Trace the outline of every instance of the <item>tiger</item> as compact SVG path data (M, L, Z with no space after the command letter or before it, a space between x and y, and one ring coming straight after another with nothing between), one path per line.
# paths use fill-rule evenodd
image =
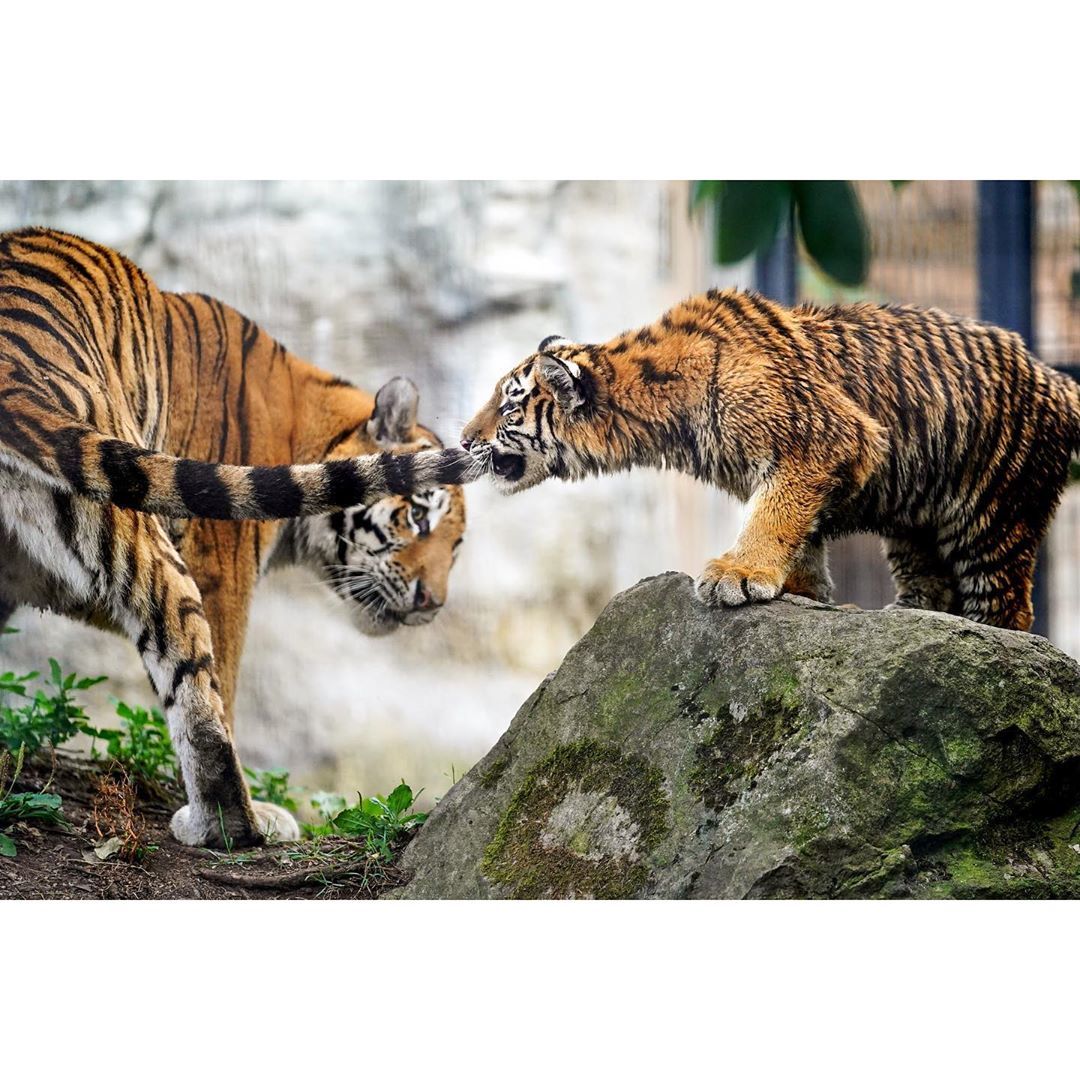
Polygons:
M351 607L359 630L376 635L432 620L446 600L448 576L466 526L462 487L473 465L464 451L444 448L432 431L417 422L418 393L410 381L399 376L372 395L300 359L244 315L210 296L162 292L133 262L114 250L64 232L36 227L0 234L0 627L20 604L51 610L123 633L134 642L164 710L188 800L171 816L171 834L183 845L233 848L298 837L298 825L286 810L251 799L232 739L237 675L253 589L262 572L287 563L309 566Z
M1080 389L1072 379L1038 362L1017 333L935 309L868 303L787 307L748 290L715 289L675 305L654 323L599 344L581 344L553 335L497 383L492 396L462 431L462 444L507 495L552 478L570 479L646 466L676 469L729 492L747 503L745 521L732 549L707 563L694 585L697 599L712 607L737 607L791 593L828 603L833 595L825 542L852 532L880 535L897 594L891 607L937 610L1008 629L1028 631L1033 623L1032 584L1037 552L1067 480L1071 457L1080 444Z

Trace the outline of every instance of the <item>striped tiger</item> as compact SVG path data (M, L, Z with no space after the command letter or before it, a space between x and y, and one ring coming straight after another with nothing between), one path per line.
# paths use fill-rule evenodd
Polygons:
M717 289L679 303L651 325L594 346L551 337L498 383L490 399L463 431L462 442L506 494L523 490L551 476L568 479L644 466L673 467L749 501L747 520L731 551L709 562L695 584L698 598L710 606L737 606L791 592L826 602L831 596L825 541L854 531L880 534L897 590L895 606L941 610L1010 629L1028 630L1032 622L1032 577L1039 546L1066 482L1071 456L1080 444L1080 390L1072 380L1037 361L1016 333L933 309L869 304L785 307L750 292Z
M297 824L283 810L250 800L231 737L236 680L252 591L262 571L285 562L307 564L353 606L359 628L373 634L431 618L445 599L449 568L466 523L461 483L469 478L470 460L461 450L443 450L432 432L416 423L416 387L399 377L372 396L297 358L246 317L210 297L164 293L130 260L107 248L55 230L32 228L0 235L0 626L20 603L46 608L117 630L135 642L165 710L189 800L172 818L172 833L186 845L244 846L297 836Z

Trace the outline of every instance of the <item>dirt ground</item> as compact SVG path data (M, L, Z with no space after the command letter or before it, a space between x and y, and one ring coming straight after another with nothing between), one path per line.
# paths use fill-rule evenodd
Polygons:
M183 802L182 792L143 792L121 775L58 752L54 759L27 761L14 790L59 793L70 828L26 822L16 824L8 831L18 848L15 858L0 858L0 899L372 899L402 880L396 869L366 855L355 840L326 838L241 852L226 853L185 847L173 840L167 828L172 811Z

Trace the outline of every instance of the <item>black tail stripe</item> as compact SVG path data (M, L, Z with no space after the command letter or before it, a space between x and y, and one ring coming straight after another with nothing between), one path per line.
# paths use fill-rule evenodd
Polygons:
M110 499L116 506L139 510L144 504L150 485L149 478L139 463L140 459L150 455L150 451L119 440L109 439L101 442L99 450L102 469L110 485Z
M193 516L221 520L229 520L233 517L232 500L228 490L220 476L218 465L185 459L180 459L177 464L175 475L177 488L185 505Z
M399 495L405 495L413 493L415 486L415 466L411 455L394 455L386 453L380 455L380 461L383 469L387 487L392 493Z
M341 459L325 463L324 467L327 482L326 493L326 505L341 508L363 503L367 486L356 465L349 459Z
M290 518L299 515L303 506L303 491L294 479L288 466L257 466L252 469L251 476L252 488L259 507L270 518Z

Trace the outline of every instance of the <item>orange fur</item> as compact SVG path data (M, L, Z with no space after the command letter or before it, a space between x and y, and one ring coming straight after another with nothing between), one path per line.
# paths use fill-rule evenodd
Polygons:
M1080 394L1072 382L1037 362L1015 333L932 310L871 305L787 309L754 294L715 290L676 306L651 325L594 346L550 338L498 383L490 400L463 431L463 443L509 494L552 476L570 478L644 465L676 468L752 501L751 514L732 551L708 564L698 582L698 595L705 603L731 605L774 598L785 588L823 600L831 593L823 542L845 532L870 531L883 535L902 605L941 608L1006 627L1029 628L1031 575L1038 546L1064 485L1070 455L1080 442Z

